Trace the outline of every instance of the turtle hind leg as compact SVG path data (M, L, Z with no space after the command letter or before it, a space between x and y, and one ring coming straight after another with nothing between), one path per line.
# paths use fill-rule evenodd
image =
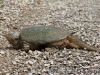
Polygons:
M72 46L69 45L69 41L67 39L63 39L55 42L53 42L47 45L47 47L53 47L59 49L67 48L71 48Z

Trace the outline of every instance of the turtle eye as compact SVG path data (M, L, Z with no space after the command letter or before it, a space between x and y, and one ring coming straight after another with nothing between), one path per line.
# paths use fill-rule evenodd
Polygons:
M18 38L14 38L14 42L17 43L18 43Z
M18 38L14 38L14 40L18 40Z

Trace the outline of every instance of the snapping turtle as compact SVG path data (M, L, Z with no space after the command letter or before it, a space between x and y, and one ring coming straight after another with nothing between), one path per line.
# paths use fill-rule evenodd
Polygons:
M38 49L41 48L50 47L65 48L63 47L70 48L84 48L82 49L86 48L88 50L96 51L100 51L100 50L89 45L88 45L80 40L72 34L76 33L73 31L68 31L64 29L58 27L42 26L37 26L35 27L30 27L22 29L20 33L6 34L4 35L7 39L12 45L14 48L18 49L20 48L27 51L31 49L32 50Z

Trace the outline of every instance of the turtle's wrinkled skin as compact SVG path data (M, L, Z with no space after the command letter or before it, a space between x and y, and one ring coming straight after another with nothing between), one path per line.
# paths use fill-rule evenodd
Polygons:
M82 48L82 49L86 48L88 50L96 51L100 52L100 50L89 45L88 45L80 40L72 34L76 33L72 31L68 31L64 29L58 27L42 26L37 26L35 27L30 27L22 29L20 33L8 34L3 35L7 38L7 39L12 45L14 48L18 49L22 49L27 51L31 49L32 50L34 50L47 47L52 47L63 48L67 47L65 48Z

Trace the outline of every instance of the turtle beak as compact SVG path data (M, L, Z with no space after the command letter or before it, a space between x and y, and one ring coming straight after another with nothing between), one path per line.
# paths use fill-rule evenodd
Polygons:
M18 36L14 37L13 34L4 34L3 36L7 39L14 48L19 48L18 42L19 42L18 38L20 38Z

